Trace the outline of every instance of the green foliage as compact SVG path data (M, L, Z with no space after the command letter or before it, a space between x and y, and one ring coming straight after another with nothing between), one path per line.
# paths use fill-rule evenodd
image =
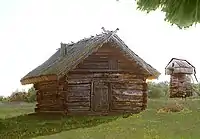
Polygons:
M12 95L8 97L8 101L15 102L35 102L36 100L36 89L35 91L34 87L31 87L28 91L28 92L23 91L19 91L17 90L11 94Z
M168 82L162 82L158 83L150 82L148 84L148 97L151 98L157 98L166 97L168 96L168 92L169 84Z
M194 84L192 85L193 89L193 95L196 93L199 97L200 95L200 83L196 83L198 84Z
M27 101L30 102L35 102L36 100L36 91L34 87L33 87L28 90Z
M146 11L148 13L157 9L161 9L165 14L165 21L167 21L173 25L174 24L175 24L180 28L187 28L195 24L200 22L200 1L198 0L136 0L138 8L138 9L142 11Z
M3 101L4 99L4 97L2 96L0 96L0 101Z
M14 102L18 102L27 101L27 93L25 92L13 92L9 98L9 101Z

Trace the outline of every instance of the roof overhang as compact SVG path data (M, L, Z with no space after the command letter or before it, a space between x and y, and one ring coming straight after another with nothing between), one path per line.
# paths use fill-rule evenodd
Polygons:
M147 79L148 80L154 80L158 79L158 78L161 74L162 73L158 72L153 75L148 76Z
M20 81L22 85L32 84L40 82L47 81L57 80L57 75L43 75L39 76L33 77L22 79Z

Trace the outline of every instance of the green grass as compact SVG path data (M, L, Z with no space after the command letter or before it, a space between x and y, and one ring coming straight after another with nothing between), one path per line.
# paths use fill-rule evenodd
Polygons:
M28 113L32 112L33 108L33 104L23 104L23 106L15 105L14 106L0 105L0 138L7 139L26 138L49 139L66 139L64 138L71 139L134 139L132 138L141 139L199 139L200 135L200 100L189 99L186 101L170 99L168 100L160 99L162 100L149 100L148 109L141 113L130 116L124 119L123 116L113 116L91 117L65 117L58 115L45 115L41 116L31 115L22 115L20 114ZM174 101L178 101L178 103L183 105L187 109L181 112L175 113L158 113L157 110L169 103L173 103Z

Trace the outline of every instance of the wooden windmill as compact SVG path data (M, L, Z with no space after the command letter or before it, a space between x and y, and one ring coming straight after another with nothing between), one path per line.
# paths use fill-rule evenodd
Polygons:
M192 75L194 75L197 82L198 82L196 76L196 71L194 66L186 60L182 59L174 58L172 58L165 68L165 73L166 75L170 75L170 96L171 98L180 97L184 97L184 98L188 97L192 95L192 86L191 81L193 80Z

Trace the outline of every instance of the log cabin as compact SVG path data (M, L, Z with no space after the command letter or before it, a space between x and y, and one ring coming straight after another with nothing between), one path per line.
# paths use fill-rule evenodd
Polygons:
M172 58L165 68L165 73L166 75L170 75L170 86L169 90L170 94L170 98L185 98L191 96L193 91L191 82L192 78L191 74L192 75L193 73L197 81L195 67L190 63L187 60L175 58Z
M130 113L139 112L143 110L147 107L147 86L146 79L157 79L160 73L131 50L128 47L116 34L118 28L114 31L105 31L100 34L81 40L75 43L67 44L61 43L61 47L45 62L31 71L20 80L22 85L29 84L33 84L35 89L37 90L37 102L35 112L61 112L67 115L74 115L78 114L89 115L99 115L113 113Z

